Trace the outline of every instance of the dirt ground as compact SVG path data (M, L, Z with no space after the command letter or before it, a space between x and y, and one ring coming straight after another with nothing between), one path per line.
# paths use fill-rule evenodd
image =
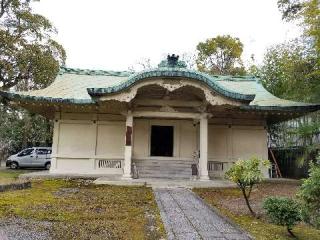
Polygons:
M262 207L262 203L265 198L271 196L277 196L294 197L298 189L299 185L299 181L295 181L291 182L271 183L264 183L259 185L253 189L250 197L250 201L251 205L255 212L261 215L263 212ZM214 195L217 202L224 208L228 209L234 213L239 214L246 214L249 212L242 194L238 189L232 189L215 189L204 194Z
M227 216L250 234L257 240L287 240L292 239L288 234L285 227L272 224L266 216L262 208L262 206L264 199L270 196L276 196L295 197L301 182L293 180L275 180L277 181L264 182L253 189L250 198L250 203L253 209L258 214L258 219L251 216L247 207L241 191L237 188L224 188L194 189L193 191L206 201L210 205L218 209L222 214ZM293 228L293 231L299 240L320 240L320 231L310 226L303 223L301 223Z

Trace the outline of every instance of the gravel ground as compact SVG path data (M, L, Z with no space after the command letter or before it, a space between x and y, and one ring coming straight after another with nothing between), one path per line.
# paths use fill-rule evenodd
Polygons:
M52 239L49 234L49 230L52 225L50 222L38 221L31 220L29 219L15 218L11 218L11 219L0 220L0 239L3 240L48 240Z

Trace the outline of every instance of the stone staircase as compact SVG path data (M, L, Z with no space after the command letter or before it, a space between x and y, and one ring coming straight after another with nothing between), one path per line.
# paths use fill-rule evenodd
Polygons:
M192 161L184 160L154 160L148 159L146 160L135 160L133 161L135 164L139 173L139 178L158 178L179 179L190 179L192 176L192 171L191 167Z

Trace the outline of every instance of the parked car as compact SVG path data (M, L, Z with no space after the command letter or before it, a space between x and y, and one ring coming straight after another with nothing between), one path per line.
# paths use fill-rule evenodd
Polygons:
M6 163L6 167L10 167L12 169L22 168L27 167L38 168L43 167L48 170L50 169L51 165L51 156L52 148L50 147L33 147L31 148L27 148L16 154L12 155L7 159Z

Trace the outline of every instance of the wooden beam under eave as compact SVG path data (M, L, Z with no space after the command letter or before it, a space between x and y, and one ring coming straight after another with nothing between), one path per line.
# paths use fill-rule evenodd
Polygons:
M198 119L202 116L201 115L200 113L195 113L177 112L164 112L146 111L136 111L132 113L133 117L141 117L160 118L168 118L191 119Z
M154 99L135 99L133 102L134 105L143 106L161 106L180 107L199 107L204 104L203 103L202 101L190 101L172 100Z

